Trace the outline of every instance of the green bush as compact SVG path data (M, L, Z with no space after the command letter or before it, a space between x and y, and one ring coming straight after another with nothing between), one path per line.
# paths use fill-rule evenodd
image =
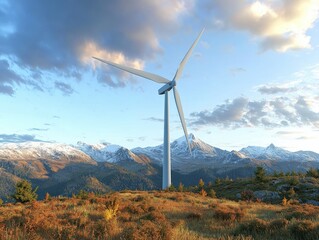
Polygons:
M37 200L38 195L36 194L37 188L33 190L30 182L26 180L19 181L16 185L15 193L11 196L16 202L26 203L27 202L31 202Z
M266 232L268 228L269 224L264 220L257 218L256 219L249 222L244 223L240 224L236 231L236 235L237 234L254 235L253 236L259 235Z
M312 221L308 220L300 220L302 221L298 221L290 227L290 230L295 239L305 240L310 239L317 239L319 238L319 234L318 227L316 228L314 223Z
M306 176L309 177L319 178L319 169L311 168L306 172Z
M272 230L277 231L281 229L285 229L288 226L289 222L288 220L284 219L280 218L282 219L276 219L270 222L269 225L269 229Z
M246 201L254 201L255 199L255 197L253 191L249 190L245 190L241 192L241 200Z
M258 166L255 171L255 180L258 182L264 182L266 179L266 173L263 167L259 166Z
M78 198L85 200L89 198L89 193L88 192L84 190L80 190L78 194L75 196Z

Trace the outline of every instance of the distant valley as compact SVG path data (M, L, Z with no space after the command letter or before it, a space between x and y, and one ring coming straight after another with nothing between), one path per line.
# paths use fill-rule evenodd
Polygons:
M73 146L65 144L41 142L26 142L22 143L0 143L0 198L4 198L12 192L16 182L22 179L29 179L33 185L39 186L38 192L41 198L47 192L53 195L70 195L82 189L84 190L105 193L113 190L132 189L138 189L147 190L160 188L162 171L161 166L163 151L162 146L128 149L124 147L107 143L92 145L81 142ZM172 184L177 185L181 182L186 185L196 185L201 177L206 182L213 181L217 178L241 178L253 176L256 166L263 166L267 172L286 172L291 171L304 172L311 168L319 168L319 154L307 151L289 152L272 144L267 147L258 147L250 146L237 151L227 151L211 146L190 134L189 137L192 149L192 157L189 153L184 137L177 139L171 143L172 159Z

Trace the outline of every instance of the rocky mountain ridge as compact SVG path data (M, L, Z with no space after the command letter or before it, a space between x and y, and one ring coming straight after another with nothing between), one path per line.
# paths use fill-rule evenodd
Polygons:
M131 189L159 189L161 185L163 146L128 149L124 147L107 143L91 145L81 142L73 146L65 144L41 142L26 142L22 143L0 143L0 197L5 195L14 187L14 183L23 178L31 181L39 187L40 195L47 191L56 194L69 195L81 189L103 192L112 190ZM257 147L248 147L238 151L229 151L214 147L190 134L189 137L192 150L190 155L184 136L171 143L172 163L172 183L177 186L181 181L186 185L195 185L201 177L207 182L213 181L217 178L241 178L253 176L256 166L263 166L267 172L307 171L310 167L319 168L319 158L318 153L302 151L293 153L271 145L267 148Z

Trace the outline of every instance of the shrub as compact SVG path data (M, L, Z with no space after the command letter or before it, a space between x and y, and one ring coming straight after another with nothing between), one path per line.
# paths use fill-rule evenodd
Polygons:
M265 180L266 174L264 168L260 166L258 166L255 171L255 180L258 182L264 182Z
M217 185L220 185L221 183L221 179L219 178L218 177L215 181L216 186Z
M131 205L129 205L124 209L128 212L132 214L140 214L145 213L145 210L139 205L129 204Z
M308 220L304 220L302 221L298 221L290 227L290 230L293 235L296 239L304 240L305 239L317 239L319 238L319 234L318 227L316 230L315 225L312 221Z
M299 200L295 199L291 199L287 202L291 205L299 205L300 204Z
M299 184L300 182L298 177L296 176L291 176L293 177L289 178L289 184L293 186L295 186Z
M175 186L172 184L171 184L168 189L168 191L173 192L177 191L176 190Z
M208 196L212 198L216 198L216 192L212 189L211 188L208 192Z
M286 219L290 220L294 218L295 219L300 219L298 220L307 219L313 219L317 217L317 212L311 211L307 211L307 209L296 209L291 211L293 212L289 214L286 217Z
M201 189L199 193L200 193L201 196L206 197L207 196L207 192L203 189Z
M185 191L184 190L184 185L180 182L178 187L178 191L181 192Z
M166 221L166 218L164 214L158 211L152 211L152 212L143 217L143 219L152 221L157 222L162 222Z
M145 200L145 198L143 196L139 195L137 196L132 200L136 202L141 202Z
M237 234L257 235L260 234L265 233L268 227L268 223L262 219L256 218L256 219L249 222L244 223L240 224L236 231Z
M118 211L119 205L117 202L117 199L115 198L116 199L106 202L106 208L107 208L104 213L104 218L107 222L108 221L115 217Z
M162 240L171 239L172 231L170 225L166 224L162 225L160 224L156 224L148 220L142 220L138 226L132 226L125 229L122 233L119 239L134 240L150 239L157 240Z
M202 217L203 216L199 213L189 213L186 217L187 219L194 220L200 220Z
M0 205L4 204L3 203L3 201L0 197Z
M25 203L27 202L31 202L37 199L38 195L36 194L37 188L33 190L30 182L26 180L19 181L16 185L15 193L12 196L13 199L17 202Z
M203 180L201 179L200 178L198 185L199 188L202 189L203 189L203 188L205 184Z
M285 219L278 219L271 221L269 224L269 229L272 230L276 231L282 229L286 228L288 225L289 221Z
M287 192L288 196L290 199L294 199L296 197L296 193L294 189L295 188L290 188Z
M241 200L246 201L253 201L255 199L253 191L249 190L245 190L241 192Z
M245 214L243 210L239 208L224 207L220 207L214 211L214 213L213 217L218 220L232 222L239 221L243 218Z
M310 177L319 178L319 173L318 169L312 168L311 168L306 172L306 176Z
M51 200L51 197L49 193L47 192L45 195L45 201L47 201Z
M84 190L80 190L78 194L76 195L78 199L79 198L84 200L88 199L89 195L89 193L88 192Z

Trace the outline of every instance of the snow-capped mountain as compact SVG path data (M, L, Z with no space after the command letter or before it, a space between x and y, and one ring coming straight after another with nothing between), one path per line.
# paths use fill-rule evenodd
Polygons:
M247 157L237 151L230 152L212 146L195 137L193 134L189 134L188 138L190 143L191 149L191 155L189 151L187 142L184 136L175 140L171 143L171 147L172 169L178 171L182 173L187 173L203 168L213 168L220 164L237 163L241 160ZM163 144L155 147L139 148L131 149L134 153L139 155L142 154L147 156L158 164L162 164L163 152Z
M121 146L117 145L113 145L108 143L95 144L93 145L82 142L78 142L77 145L74 146L85 153L90 156L95 160L99 162L106 162L104 161L110 162L114 162L118 159L114 159L114 156L116 152L120 149L121 149Z
M5 160L38 160L43 159L50 160L54 160L58 161L59 160L77 162L92 162L92 158L83 152L69 145L65 144L44 142L24 142L22 143L0 143L0 159Z
M267 148L251 146L241 149L240 152L248 157L257 159L262 160L285 161L296 161L300 162L315 161L319 161L319 154L313 152L305 151L291 152L275 146L274 144L270 144Z
M163 145L152 147L128 149L121 146L108 143L104 143L92 145L81 142L74 146L65 144L41 142L25 142L23 143L4 143L0 144L0 162L6 162L1 164L9 164L19 166L22 170L27 167L32 176L38 175L44 177L48 176L51 171L55 172L58 171L71 163L86 163L96 165L100 162L115 164L124 168L130 171L139 172L143 171L151 172L155 169L149 164L152 163L161 166L163 157ZM295 165L291 164L292 168L298 165L298 169L305 169L319 164L319 154L305 151L291 152L275 146L272 144L265 148L250 146L239 151L227 151L211 146L193 135L192 133L188 135L191 147L191 155L186 140L184 136L175 140L171 144L171 148L172 170L185 174L201 169L218 169L218 171L224 171L224 169L233 169L265 164L276 166L287 161L294 162Z
M11 173L20 177L36 179L47 179L52 174L60 171L68 166L78 166L82 164L87 165L97 165L97 163L89 156L83 152L71 146L66 144L43 142L25 142L23 143L4 143L0 144L0 168L4 168L9 173Z
M118 145L114 145L109 143L105 143L93 145L87 144L82 142L78 142L76 147L91 157L95 160L99 162L106 162L113 163L117 164L124 161L130 161L143 164L147 163L148 161L144 158L139 157L128 149L120 146Z
M0 143L0 183L7 184L10 193L14 188L14 184L20 179L29 179L37 186L43 195L48 191L58 194L71 194L80 189L97 190L103 192L112 189L150 189L159 188L161 184L161 167L163 155L163 146L129 149L121 146L105 143L92 145L81 142L74 146L65 144L41 142L26 142L22 143ZM189 138L192 150L190 154L186 140L184 136L171 142L172 177L174 184L181 182L188 184L197 184L199 178L204 178L208 181L214 181L217 177L222 178L227 176L231 178L246 177L252 177L257 166L263 166L267 172L278 171L307 171L310 167L319 168L319 154L308 151L290 152L272 145L265 148L261 147L250 147L244 148L240 151L227 151L210 145L191 134ZM9 193L0 188L0 198Z

